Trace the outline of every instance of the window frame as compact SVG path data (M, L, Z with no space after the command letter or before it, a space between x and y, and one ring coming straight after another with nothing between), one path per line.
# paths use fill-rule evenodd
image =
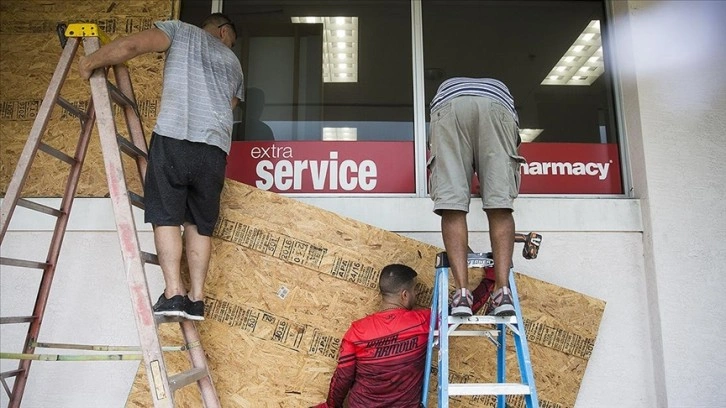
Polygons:
M427 157L427 144L426 115L427 103L425 96L423 41L424 37L422 3L416 0L410 0L411 34L413 105L414 161L415 193L367 193L345 194L317 193L280 193L297 197L370 197L379 198L394 197L425 198L429 197L426 163ZM607 38L607 43L602 45L607 49L606 69L610 72L614 115L616 123L618 149L620 156L621 181L623 188L623 194L520 194L520 197L545 198L586 198L590 199L609 198L633 198L635 195L629 158L626 130L623 112L623 83L619 70L615 32L613 28L614 15L613 0L602 0L607 24L603 25L603 37ZM226 0L212 0L212 12L222 12Z

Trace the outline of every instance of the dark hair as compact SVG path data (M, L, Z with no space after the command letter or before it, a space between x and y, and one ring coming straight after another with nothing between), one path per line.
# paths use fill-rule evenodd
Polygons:
M209 26L213 26L218 28L226 25L230 25L235 34L235 37L237 34L236 27L230 18L224 14L220 13L213 13L206 17L202 23L201 26L203 29Z
M408 288L417 274L413 269L408 266L400 264L391 264L384 267L381 272L379 280L379 285L380 291L383 295L396 294L402 290Z

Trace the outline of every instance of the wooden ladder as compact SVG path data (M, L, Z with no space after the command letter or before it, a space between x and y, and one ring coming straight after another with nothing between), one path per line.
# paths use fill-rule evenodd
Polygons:
M98 130L108 184L144 363L155 408L174 407L174 392L185 385L197 383L205 407L219 407L220 405L195 323L185 319L155 318L144 268L146 263L158 264L158 256L141 250L131 205L144 209L142 195L128 190L122 161L121 152L133 157L143 184L147 165L147 145L128 69L125 65L120 64L108 69L96 69L90 79L91 97L84 113L59 95L82 40L86 55L98 50L107 37L95 24L80 23L58 26L63 50L7 190L0 212L0 246L4 239L13 213L17 205L57 218L45 262L0 257L0 265L43 270L33 313L29 316L1 317L0 324L30 323L22 353L13 356L20 361L17 369L0 373L0 380L10 399L9 408L16 408L20 406L37 341L67 224L92 131L96 122ZM60 207L57 209L19 197L38 149L68 164L70 169ZM59 105L79 119L81 127L75 153L71 156L50 146L42 141L55 105ZM168 375L157 329L160 323L178 322L185 341L185 346L191 365L190 369L172 376ZM130 138L120 135L117 130L112 103L116 104L122 110ZM113 70L115 85L108 80L108 70ZM14 378L11 391L7 378Z

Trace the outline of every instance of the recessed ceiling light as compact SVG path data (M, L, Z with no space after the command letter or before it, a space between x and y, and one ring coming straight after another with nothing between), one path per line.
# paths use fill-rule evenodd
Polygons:
M323 82L357 82L358 17L291 17L292 23L323 24ZM344 76L340 73L345 70Z
M550 72L541 83L543 85L591 85L604 71L604 64L599 20L592 20L556 64ZM574 75L579 72L587 72L588 76Z

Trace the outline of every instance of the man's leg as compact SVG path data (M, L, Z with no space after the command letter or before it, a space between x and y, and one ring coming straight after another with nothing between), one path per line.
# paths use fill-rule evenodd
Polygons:
M167 299L171 299L173 296L186 294L180 274L180 266L182 251L182 238L179 226L154 226L154 238L160 265L163 273L166 286L164 294Z
M468 230L466 217L468 213L458 210L441 210L441 217L442 235L450 266L454 279L456 290L451 302L451 314L455 316L472 316L472 310L473 298L471 293L468 289Z
M180 274L180 265L182 250L182 240L179 226L154 226L154 238L160 266L161 266L165 282L165 290L153 307L154 313L158 315L173 317L180 317L184 316L186 304L184 296L186 292Z
M467 288L468 282L468 266L467 262L468 246L468 238L467 213L463 211L453 210L442 210L441 215L441 222L442 236L447 255L454 279L456 289Z
M511 294L508 284L509 273L512 259L514 240L514 218L510 209L485 209L489 223L491 241L494 260L495 280L495 286L490 298L491 300L491 305L488 313L500 316L506 316L515 314Z
M192 302L200 301L204 299L204 284L208 269L211 252L211 237L199 234L196 225L185 224L184 237L186 244L186 250L187 260L189 267L191 286L188 296Z
M487 209L486 212L489 224L490 236L494 260L495 280L495 291L504 286L508 286L508 280L510 268L512 261L514 241L515 227L514 218L510 209Z

